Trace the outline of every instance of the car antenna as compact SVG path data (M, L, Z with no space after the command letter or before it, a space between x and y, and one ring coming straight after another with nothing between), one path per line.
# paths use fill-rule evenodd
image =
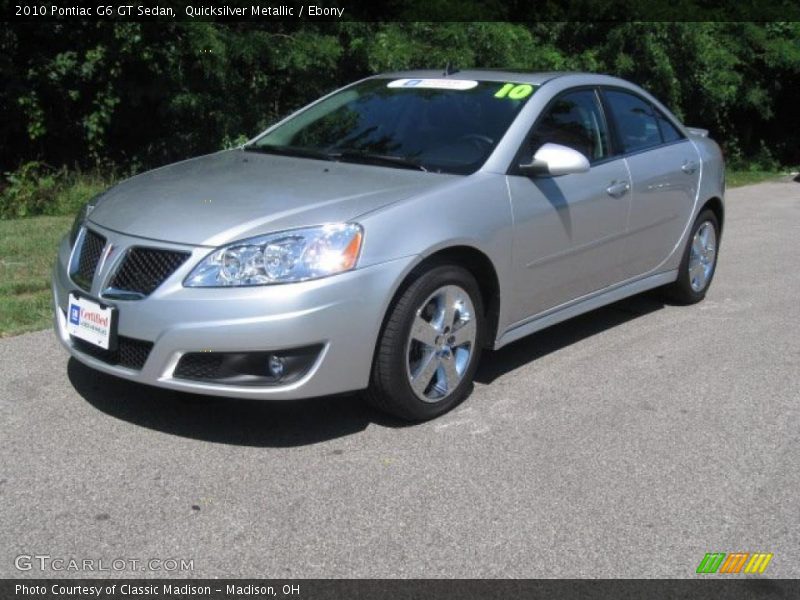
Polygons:
M451 66L451 63L448 61L445 68L443 75L448 76L456 73L460 71L460 69Z

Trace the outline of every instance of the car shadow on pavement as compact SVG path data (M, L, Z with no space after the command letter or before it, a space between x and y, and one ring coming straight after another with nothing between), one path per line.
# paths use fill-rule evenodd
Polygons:
M395 428L406 427L408 423L391 418L370 407L356 394L342 395L291 401L265 401L233 399L184 393L143 385L95 371L71 358L68 365L68 376L75 390L93 407L113 417L144 427L173 435L223 444L262 447L293 447L322 442L358 433L371 424ZM531 361L631 320L663 308L664 304L655 294L644 294L601 308L528 337L497 351L484 354L475 379L479 383L487 384Z
M499 350L484 352L474 380L479 383L489 384L499 377L537 359L629 321L662 309L666 305L659 291L653 291L631 297L571 319L526 337Z
M111 376L93 370L74 359L69 359L68 376L75 390L93 407L113 417L147 428L178 436L224 444L260 447L296 447L326 441L358 433L372 423L388 427L404 427L406 423L391 418L371 408L355 394L289 401L271 401L243 400L183 393L144 385Z

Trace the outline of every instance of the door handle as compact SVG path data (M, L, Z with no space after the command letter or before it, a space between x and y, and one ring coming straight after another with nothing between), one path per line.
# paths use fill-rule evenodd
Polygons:
M699 166L695 161L685 160L681 168L682 171L687 174L691 174L695 172Z
M620 181L618 182L614 182L606 189L607 193L613 197L617 198L621 197L627 193L630 189L630 185L628 181Z

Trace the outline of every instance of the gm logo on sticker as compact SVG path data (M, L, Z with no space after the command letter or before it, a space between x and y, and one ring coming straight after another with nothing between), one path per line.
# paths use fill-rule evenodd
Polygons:
M76 325L80 325L80 310L79 306L75 305L70 305L70 322Z

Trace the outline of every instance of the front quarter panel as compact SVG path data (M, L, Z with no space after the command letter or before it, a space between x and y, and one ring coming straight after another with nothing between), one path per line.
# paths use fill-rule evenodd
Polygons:
M508 295L503 292L508 289L512 233L512 215L504 176L480 172L458 179L441 188L367 214L357 220L364 226L365 236L359 268L410 256L414 257L388 297L391 297L411 270L436 252L458 246L471 247L485 254L493 264L499 281L501 300L500 327L504 326L506 310L503 300Z

